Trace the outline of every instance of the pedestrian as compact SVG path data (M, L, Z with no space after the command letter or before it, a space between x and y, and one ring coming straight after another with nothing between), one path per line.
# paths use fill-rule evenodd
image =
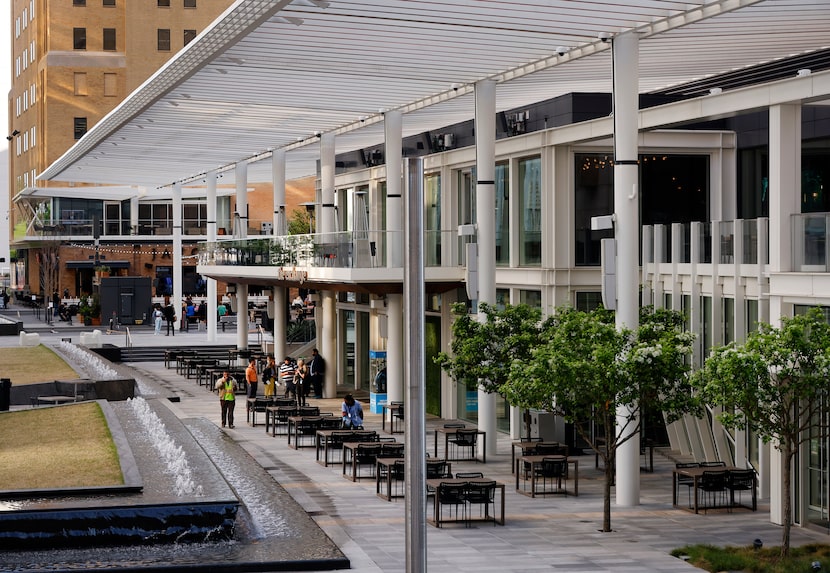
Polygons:
M285 389L284 394L285 397L292 395L297 399L296 389L294 383L294 375L296 371L296 367L291 357L290 356L286 356L282 364L281 363L278 370L280 383L284 385Z
M159 335L160 333L164 315L161 308L160 304L156 303L154 307L152 315L153 319L154 327L154 335Z
M262 378L264 385L264 391L266 398L273 398L276 393L276 379L278 374L278 370L273 356L269 356L266 367L263 369Z
M173 336L175 336L175 323L177 319L175 307L169 301L163 310L164 316L167 324L166 335L167 337L172 333Z
M217 380L214 387L219 396L221 409L221 426L224 428L227 424L230 429L234 429L234 418L235 396L237 389L237 384L235 379L230 375L229 370L225 369L222 377Z
M325 371L325 361L319 354L317 348L312 348L312 356L308 364L310 385L314 392L314 398L318 399L323 398L323 390Z
M363 411L362 406L359 402L355 400L352 394L346 394L343 402L341 405L342 427L348 429L363 429Z
M256 399L257 393L258 377L256 367L256 358L251 357L245 372L247 387L247 397ZM246 408L249 410L254 406L249 401Z
M294 379L295 391L298 398L298 403L301 407L306 405L306 398L308 394L309 380L309 373L308 368L305 364L304 360L301 357L297 362L297 367L295 371Z
M57 317L59 313L60 303L61 305L61 299L57 289L55 289L52 295L52 310L53 316Z

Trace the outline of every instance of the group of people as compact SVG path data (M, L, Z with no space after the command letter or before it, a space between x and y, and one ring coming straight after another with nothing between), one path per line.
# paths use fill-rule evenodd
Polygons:
M305 405L308 397L313 392L313 398L323 398L323 383L325 372L325 361L319 354L318 349L314 348L307 364L301 357L295 362L292 357L286 356L282 363L277 367L274 357L270 357L261 375L265 397L275 397L278 385L284 388L284 396L296 398L298 405ZM235 396L239 387L229 370L225 370L222 377L216 381L214 388L220 399L222 427L234 428L234 418ZM257 372L256 359L251 357L245 372L247 388L247 397L252 398L258 396L258 383L260 379ZM356 418L351 415L348 418L350 427ZM362 426L362 408L359 419ZM157 322L157 330L160 331L160 322ZM352 405L352 412L356 413L354 405ZM357 402L357 408L361 407Z
M166 336L172 335L175 336L175 321L177 320L176 309L169 301L163 308L159 303L155 304L153 309L152 316L154 328L154 335L160 335L163 322L167 323Z

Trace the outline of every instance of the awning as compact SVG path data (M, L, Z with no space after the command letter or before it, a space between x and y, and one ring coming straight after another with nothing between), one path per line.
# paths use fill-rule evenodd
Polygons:
M66 261L66 268L71 269L93 269L95 266L95 260L81 260L79 261ZM130 262L125 260L99 260L99 266L105 266L114 269L128 269L130 266Z

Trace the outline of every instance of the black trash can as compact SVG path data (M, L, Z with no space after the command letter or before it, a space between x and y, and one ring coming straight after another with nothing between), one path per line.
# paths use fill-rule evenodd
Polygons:
M8 411L10 408L10 392L12 384L10 379L6 378L2 378L0 381L0 411Z

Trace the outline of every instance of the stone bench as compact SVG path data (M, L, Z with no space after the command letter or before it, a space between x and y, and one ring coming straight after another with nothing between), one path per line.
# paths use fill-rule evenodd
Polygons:
M40 337L38 333L26 333L25 331L21 331L19 335L19 345L22 347L34 347L40 345Z
M85 332L80 333L80 344L89 348L102 348L102 343L101 339L102 337L102 333L99 329L94 329L91 333Z

